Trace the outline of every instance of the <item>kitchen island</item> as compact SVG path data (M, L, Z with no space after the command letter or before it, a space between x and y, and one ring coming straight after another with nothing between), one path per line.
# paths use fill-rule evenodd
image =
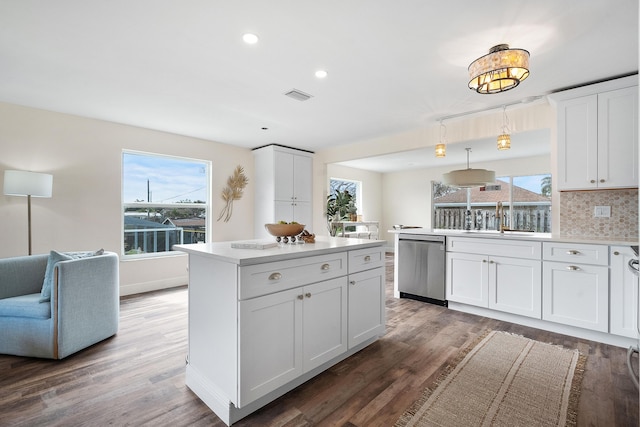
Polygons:
M394 231L397 258L400 236L444 236L446 240L445 290L449 308L465 312L623 347L636 346L638 331L638 279L628 267L629 261L637 258L631 247L638 245L637 239L576 238L542 233L412 229ZM399 298L398 284L396 279L394 295ZM400 275L396 269L395 278Z
M189 344L186 377L186 385L228 425L237 421L377 340L385 332L384 241L326 237L318 236L314 244L289 244L263 249L232 249L232 242L222 242L174 246L189 254Z

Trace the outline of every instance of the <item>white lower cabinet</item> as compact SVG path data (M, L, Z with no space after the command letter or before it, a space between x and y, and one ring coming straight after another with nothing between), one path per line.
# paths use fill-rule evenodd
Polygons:
M489 308L502 311L540 319L542 312L542 296L541 289L542 271L541 262L537 260L522 259L502 257L489 257Z
M637 258L629 246L612 246L610 249L610 296L609 313L610 325L609 332L614 334L631 338L638 338L638 277L629 269L628 264L630 260Z
M447 256L447 299L453 301L535 318L541 318L541 265L540 260L515 258L465 253L449 252Z
M240 324L240 364L239 368L240 386L239 406L249 403L287 383L301 375L343 353L347 350L347 277L339 278L239 302Z
M447 262L446 275L446 280L447 300L483 307L488 307L488 271L487 256L483 255L463 253L446 253Z
M381 335L385 329L385 276L383 266L375 269L365 271L349 275L348 298L348 346L351 348L373 337Z
M599 266L561 262L545 261L543 271L543 320L547 320L608 333L609 277L609 270L607 266Z

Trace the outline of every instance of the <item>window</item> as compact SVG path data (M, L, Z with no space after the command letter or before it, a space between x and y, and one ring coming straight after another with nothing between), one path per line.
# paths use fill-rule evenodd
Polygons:
M351 203L347 206L338 209L337 215L339 220L347 220L356 221L358 212L362 213L359 201L361 200L361 183L362 182L336 178L330 178L329 197L333 196L335 197L338 192L349 192ZM346 226L344 232L356 232L356 227L354 226ZM343 198L338 198L338 200L346 200ZM336 230L342 232L341 229Z
M461 189L447 186L439 182L433 182L433 228L452 229L498 230L500 222L496 215L497 202L502 202L504 214L502 219L505 226L514 230L531 230L535 232L551 232L551 175L547 174L496 178L496 186L479 187L467 189Z
M207 238L209 211L209 203L210 162L190 159L135 152L123 152L122 165L123 245L122 253L126 256L150 256L171 251L174 244L206 242Z

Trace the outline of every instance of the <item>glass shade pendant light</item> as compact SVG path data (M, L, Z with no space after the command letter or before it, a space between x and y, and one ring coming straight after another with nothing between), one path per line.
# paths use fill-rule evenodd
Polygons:
M440 141L435 147L435 157L438 158L442 158L446 156L446 128L443 124L441 119L440 124ZM444 136L443 133L443 128L444 130Z
M468 68L470 81L467 87L481 94L489 94L503 92L514 88L527 78L529 74L529 52L522 49L510 49L508 44L500 44L491 48L488 54L481 57L472 62Z
M507 150L511 148L510 132L508 123L508 118L506 114L506 105L503 108L503 124L501 134L497 138L497 146L498 150Z

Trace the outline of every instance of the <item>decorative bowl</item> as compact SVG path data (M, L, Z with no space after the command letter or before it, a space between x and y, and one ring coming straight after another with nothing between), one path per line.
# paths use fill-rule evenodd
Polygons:
M291 237L293 243L295 240L295 236L299 235L304 229L305 225L301 224L281 224L265 224L265 228L271 235L275 237L279 243L283 237L286 244L289 239L287 237Z

